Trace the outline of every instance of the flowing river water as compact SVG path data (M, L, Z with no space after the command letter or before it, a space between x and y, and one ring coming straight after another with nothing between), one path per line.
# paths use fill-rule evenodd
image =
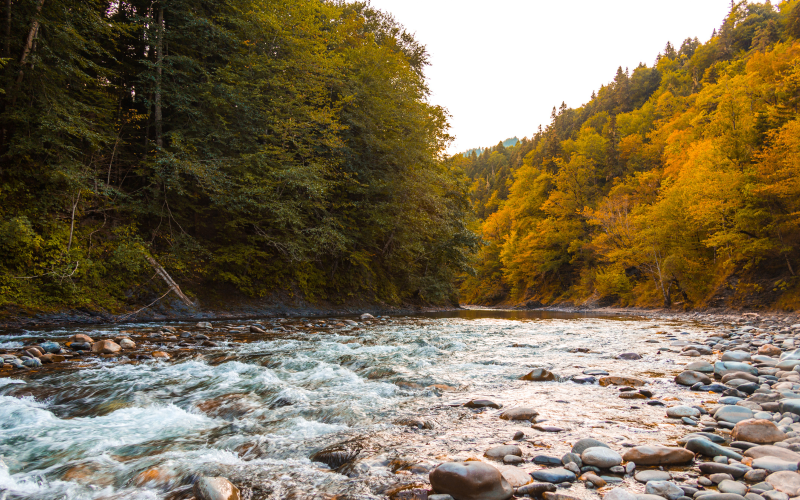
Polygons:
M620 399L618 389L564 380L590 369L645 378L656 400L698 404L711 395L680 390L671 380L685 362L670 345L704 338L711 326L665 318L605 317L530 311L462 310L445 313L389 317L345 327L341 318L268 319L261 321L220 321L202 332L219 345L206 348L149 336L166 324L135 324L28 331L0 335L0 348L12 350L31 341L54 340L64 344L71 335L84 332L95 340L127 335L137 343L137 352L159 349L171 352L173 360L138 360L130 353L108 358L87 356L29 371L4 369L0 375L0 499L190 499L192 478L200 475L225 476L242 489L244 498L382 499L409 485L426 485L429 468L444 461L479 458L487 448L509 442L516 431L523 431L524 472L540 468L528 460L539 453L560 457L581 437L595 437L620 450L624 445L667 443L685 433L685 429L664 419L664 407L647 405L646 401ZM468 409L461 405L475 398L490 399L507 409L521 406L537 408L539 424L560 427L564 432L540 432L524 422L499 420L500 409ZM318 450L342 443L355 457L347 467L335 471L308 458ZM536 367L548 368L565 381L528 383L519 378ZM193 323L168 323L180 332L200 333ZM577 484L570 494L585 498L598 497ZM615 359L623 351L641 354L641 360ZM248 325L261 324L268 333L248 334ZM405 425L412 419L428 428Z

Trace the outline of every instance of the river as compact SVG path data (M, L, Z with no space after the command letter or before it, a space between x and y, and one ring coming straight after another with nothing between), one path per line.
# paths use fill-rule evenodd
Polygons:
M204 331L217 347L182 346L149 336L165 324L130 324L27 331L0 336L0 348L12 350L32 340L51 339L64 343L72 334L85 333L95 340L128 334L142 349L170 349L174 359L168 361L86 357L32 371L2 370L0 380L0 499L188 499L191 480L199 475L225 476L242 489L246 498L381 498L409 484L426 484L429 467L444 461L481 457L485 448L509 442L518 429L527 435L521 443L527 460L539 453L561 457L579 437L601 438L616 448L631 444L665 443L683 434L682 429L664 419L664 407L619 398L617 388L565 380L590 369L646 378L656 400L698 404L709 394L681 391L671 380L685 361L669 350L670 345L704 338L711 326L693 322L645 317L605 317L560 313L483 310L463 310L445 313L384 317L356 326L343 326L340 318L300 318L213 322L214 330ZM526 423L499 420L500 409L468 409L461 405L474 398L489 399L508 408L523 406L538 409L538 424L561 427L564 432L539 432ZM344 442L358 456L338 472L308 458L322 448ZM545 367L563 378L558 382L527 382L518 379L535 367ZM168 323L180 331L199 333L193 323ZM269 332L265 334L247 334L247 326L258 322ZM571 494L589 499L597 494L575 485ZM622 352L638 352L640 360L615 359ZM397 424L414 418L432 429ZM519 468L528 471L540 468L528 461Z

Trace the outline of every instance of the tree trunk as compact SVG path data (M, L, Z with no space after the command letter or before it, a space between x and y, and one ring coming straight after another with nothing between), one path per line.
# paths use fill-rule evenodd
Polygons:
M177 296L189 307L195 307L195 304L181 291L179 286L156 260L147 254L145 257L157 273Z
M38 17L32 21L30 30L19 62L20 68L16 84L17 88L20 85L23 79L24 71L24 66L33 48L35 38L39 28L39 22ZM38 0L36 8L36 16L40 14L45 0Z
M155 102L155 126L156 144L159 148L163 147L162 130L162 91L161 87L162 83L163 68L163 38L164 34L163 17L163 8L159 3L158 17L157 21L158 29L156 54L157 74L156 79Z
M9 58L11 57L11 18L12 20L11 14L12 0L6 0L6 21L5 38L4 53L4 57Z

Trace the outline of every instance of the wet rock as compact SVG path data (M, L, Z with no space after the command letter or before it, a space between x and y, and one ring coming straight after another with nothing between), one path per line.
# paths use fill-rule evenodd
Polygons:
M213 329L213 327L211 323L209 322L198 322L196 325L197 328L204 329Z
M624 399L648 399L649 396L646 395L639 392L623 392L619 394L619 398Z
M732 480L733 478L730 474L724 473L713 473L715 474L711 474L707 477L715 484L718 484L726 480Z
M554 484L548 483L532 483L520 487L516 489L515 494L518 496L523 496L527 495L533 498L540 497L543 493L548 492L554 492L558 489Z
M569 463L573 463L582 468L583 464L581 457L578 454L570 452L564 455L561 459L561 464L565 465L565 466Z
M39 348L43 350L45 354L57 354L61 351L61 346L56 342L49 341L39 344Z
M594 466L601 468L609 468L622 464L622 457L617 452L605 447L593 447L587 449L582 452L581 456L582 464Z
M47 353L43 355L38 359L43 363L59 363L65 361L66 357L56 354Z
M596 488L601 488L607 485L605 480L599 476L592 472L589 472L582 475L579 479L589 483Z
M609 448L608 445L598 440L590 438L582 438L575 443L571 449L571 453L578 455L580 455L586 450L590 448L599 447Z
M721 473L728 474L733 478L737 479L745 475L747 469L720 463L712 462L706 462L698 464L698 467L703 474L712 474Z
M519 446L513 445L504 445L490 448L484 452L484 456L496 460L501 460L507 455L522 456L522 452Z
M786 434L780 430L772 421L761 419L749 419L738 422L735 426L731 435L732 438L737 441L742 441L759 444L771 444L787 439Z
M521 380L530 381L554 381L557 379L556 375L548 370L541 368L536 368L529 373L520 378Z
M800 416L800 399L786 399L780 403L780 409L781 413L789 412Z
M562 461L556 457L544 455L536 455L532 460L532 462L541 465L555 466L562 465Z
M714 417L717 421L721 421L736 424L739 422L753 418L753 411L748 408L740 406L723 406L714 413Z
M683 490L673 483L669 481L650 481L646 483L645 490L645 494L654 495L671 500L677 500L679 497L684 496Z
M522 440L525 436L524 432L520 431L516 431L512 439L516 441Z
M776 457L767 456L765 457L761 457L753 460L752 467L755 469L763 469L770 473L784 471L789 471L796 472L798 469L798 462L792 461L786 461Z
M725 351L720 359L724 362L743 362L751 360L751 356L749 352L741 351L737 351Z
M777 491L785 493L791 497L797 496L800 489L800 474L789 471L782 471L771 474L766 478L765 482L771 486Z
M553 483L574 482L577 478L574 473L564 468L556 468L552 469L545 469L531 472L531 476L537 481Z
M606 371L601 369L587 369L583 371L584 376L585 375L594 376L607 376L610 374Z
M728 361L719 361L714 364L714 373L720 377L722 377L729 373L740 371L757 375L759 371L751 365L742 362Z
M498 409L502 408L502 405L489 400L481 399L477 399L470 401L463 405L468 408L491 408Z
M744 475L744 479L749 482L755 483L764 482L768 474L767 470L759 469L748 470Z
M357 440L350 440L330 446L316 452L309 457L311 461L325 464L332 469L336 470L354 461L359 455L363 448L363 444Z
M772 445L763 445L761 446L757 446L749 449L744 452L745 456L755 459L767 456L773 456L787 461L800 462L800 454L784 448Z
M501 465L497 467L503 477L512 488L517 488L532 482L532 477L525 471L515 466L507 465Z
M249 328L249 332L252 333L261 334L265 334L266 332L264 329L256 325L250 325Z
M503 463L510 465L518 465L524 463L524 459L520 456L514 455L507 455L502 458Z
M773 490L764 491L761 496L767 500L789 500L789 496L785 493Z
M782 352L780 348L771 344L766 344L759 347L757 351L758 354L761 355L773 357L780 356Z
M75 351L90 351L93 345L87 342L74 342L69 345L70 349L71 349Z
M700 497L694 497L697 499L701 498L704 500L746 500L743 496L737 494L727 493L711 493L709 494L705 494Z
M640 387L645 385L645 381L634 377L610 376L602 377L598 381L601 386L605 387L610 385L621 386Z
M593 384L597 382L596 378L592 376L573 376L571 379L572 382L579 384Z
M623 456L623 460L627 462L634 462L637 466L642 465L673 465L682 464L690 462L694 459L694 454L690 451L686 449L674 447L654 446L640 446L629 449Z
M564 432L565 428L559 428L561 427L538 425L535 424L531 426L532 428L541 432L556 433Z
M240 493L238 488L225 478L221 477L202 477L193 485L193 491L197 500L240 500Z
M168 359L170 359L170 355L168 353L161 351L155 351L151 354L153 358Z
M443 494L433 494L427 496L427 500L455 500L451 495Z
M730 480L724 480L718 484L718 490L722 493L736 494L742 496L746 494L748 490L748 488L745 484Z
M368 313L364 313L360 315L360 319L363 321L370 320L375 320L376 318L372 315Z
M556 492L546 492L541 496L546 500L580 500L574 496Z
M395 421L394 424L410 427L414 427L420 429L426 429L430 430L435 428L435 425L429 421L416 418L403 418Z
M92 344L91 351L96 354L115 354L121 351L121 347L116 343L110 340L102 340Z
M737 460L741 460L742 456L735 452L705 439L696 438L688 441L685 446L686 449L692 452L710 457L723 456Z
M638 360L642 359L642 356L636 353L629 352L627 353L622 353L618 355L614 358L624 360Z
M667 408L666 413L668 417L673 418L694 417L698 417L702 414L699 409L687 406L682 405L678 406Z
M442 464L429 473L429 479L434 491L438 493L448 494L459 500L508 500L513 494L513 490L509 483L504 479L500 471L491 465L480 462L471 461L469 462L450 462Z
M696 371L685 371L677 375L674 380L677 384L687 386L691 386L700 383L704 385L711 384L712 380L706 375L700 372Z
M672 479L671 475L668 471L654 470L645 470L636 473L634 477L635 480L642 483L647 483L651 481L668 481Z
M603 496L603 500L636 500L636 495L627 490L623 488L617 488L613 489L607 493Z
M531 408L522 407L516 408L509 409L503 412L500 416L501 419L506 420L530 420L534 418L539 415L538 411Z
M22 365L31 368L38 368L42 366L42 362L37 358L33 358L27 357L29 358L25 358L22 362Z
M692 371L704 373L714 373L714 367L712 364L705 361L697 361L690 363L683 368L688 371Z
M68 339L72 342L88 343L91 344L95 341L92 338L87 335L83 334L76 334L72 336Z
M133 349L137 346L136 345L132 340L127 338L122 338L119 342L120 347L124 349Z

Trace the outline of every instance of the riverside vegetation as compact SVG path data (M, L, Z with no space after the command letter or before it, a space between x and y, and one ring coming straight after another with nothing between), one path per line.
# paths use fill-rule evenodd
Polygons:
M117 311L150 302L168 289L153 274L163 272L185 287L189 302L204 294L230 304L238 297L262 298L274 293L309 300L436 303L453 304L457 299L454 277L467 269L467 257L478 238L465 227L469 209L465 176L442 156L448 142L446 110L428 103L423 70L427 63L426 49L390 17L361 2L350 3L316 0L127 1L22 0L2 3L0 118L0 306L11 314L23 308L43 311L74 308Z
M800 305L800 166L800 1L779 3L732 2L730 12L706 44L690 37L677 46L668 43L653 67L619 68L613 81L592 94L590 102L578 108L554 107L550 124L514 147L497 147L456 159L472 179L471 198L485 243L475 262L477 274L464 279L461 298L468 303L565 303L614 304L626 306L741 307L769 306L794 310Z

